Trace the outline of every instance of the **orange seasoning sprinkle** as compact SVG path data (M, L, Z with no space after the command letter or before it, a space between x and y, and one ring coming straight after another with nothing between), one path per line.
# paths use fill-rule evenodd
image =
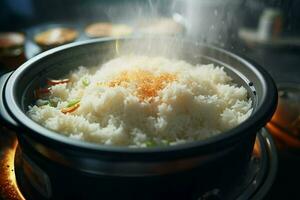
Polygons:
M130 84L135 84L137 89L136 95L138 96L141 101L145 101L150 100L158 94L158 91L162 90L165 87L170 83L174 81L176 81L176 75L173 73L162 73L158 75L156 75L149 71L138 69L140 70L126 71L123 72L113 80L107 83L108 86L111 87L121 86L126 87Z
M75 110L79 108L80 104L81 103L76 103L76 104L70 107L68 107L61 109L61 112L65 114L67 113L71 113L75 111Z

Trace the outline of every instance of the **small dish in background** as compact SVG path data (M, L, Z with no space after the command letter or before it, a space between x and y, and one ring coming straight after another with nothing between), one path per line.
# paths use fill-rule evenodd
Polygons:
M97 22L99 23L95 23L88 25L85 29L85 34L90 38L105 37L109 37L126 36L131 35L133 32L133 28L125 24L114 24L106 22Z
M78 32L74 29L70 28L58 27L54 28L51 28L34 36L34 41L44 50L46 50L55 47L72 42L76 40L78 36Z
M24 48L25 40L25 36L23 33L15 32L3 32L5 33L0 33L0 63L6 68L16 68L22 64L26 59L25 60Z

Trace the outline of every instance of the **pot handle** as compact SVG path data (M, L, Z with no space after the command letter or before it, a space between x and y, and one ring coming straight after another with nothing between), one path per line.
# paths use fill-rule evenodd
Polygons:
M10 128L17 129L19 125L18 124L10 115L7 110L5 106L4 97L4 89L7 82L12 73L13 72L10 72L5 74L1 76L0 77L0 115L1 123L6 126Z

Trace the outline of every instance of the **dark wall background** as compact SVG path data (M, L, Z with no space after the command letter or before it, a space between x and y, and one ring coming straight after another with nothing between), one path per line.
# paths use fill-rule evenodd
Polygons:
M151 4L150 1L136 0L111 0L107 1L103 0L0 0L0 31L20 29L46 22L50 22L66 20L78 21L83 20L94 20L101 19L101 20L121 19L132 18L146 13L151 14L162 13L166 13L173 1L169 0L151 0Z
M180 10L184 5L185 0L111 0L107 1L103 0L0 0L0 31L15 30L26 28L36 24L50 21L67 20L87 20L106 19L117 18L121 19L138 17L139 15L147 13L152 14L162 13L165 14L172 11L173 8ZM265 7L276 7L281 9L284 14L284 31L289 34L300 34L300 0L231 0L234 1L239 1L240 5L238 12L244 13L243 24L247 26L256 26L260 15L262 11ZM218 0L210 0L211 4L217 4ZM199 0L209 2L206 0Z

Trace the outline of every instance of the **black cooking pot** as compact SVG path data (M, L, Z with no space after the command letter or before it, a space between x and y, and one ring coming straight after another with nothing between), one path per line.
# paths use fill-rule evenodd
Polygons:
M99 39L75 43L59 47L43 53L33 58L12 73L4 75L1 79L1 101L0 110L1 116L8 126L16 130L19 142L19 150L22 155L17 161L22 167L22 177L17 173L18 183L35 191L35 198L58 199L89 199L93 198L112 199L170 199L191 199L207 191L217 188L229 190L236 178L241 175L250 158L256 134L270 119L275 110L277 101L277 90L270 76L259 66L225 50L207 45L202 45L187 41L169 38L156 39L128 38L126 39ZM233 129L208 139L169 147L131 148L94 144L68 138L45 128L31 120L26 114L29 105L33 105L34 99L33 90L46 84L47 78L60 78L79 66L94 66L104 62L119 54L130 53L165 56L171 58L175 57L196 64L214 63L219 66L224 66L225 71L231 76L238 85L244 86L253 102L253 113L247 120Z

